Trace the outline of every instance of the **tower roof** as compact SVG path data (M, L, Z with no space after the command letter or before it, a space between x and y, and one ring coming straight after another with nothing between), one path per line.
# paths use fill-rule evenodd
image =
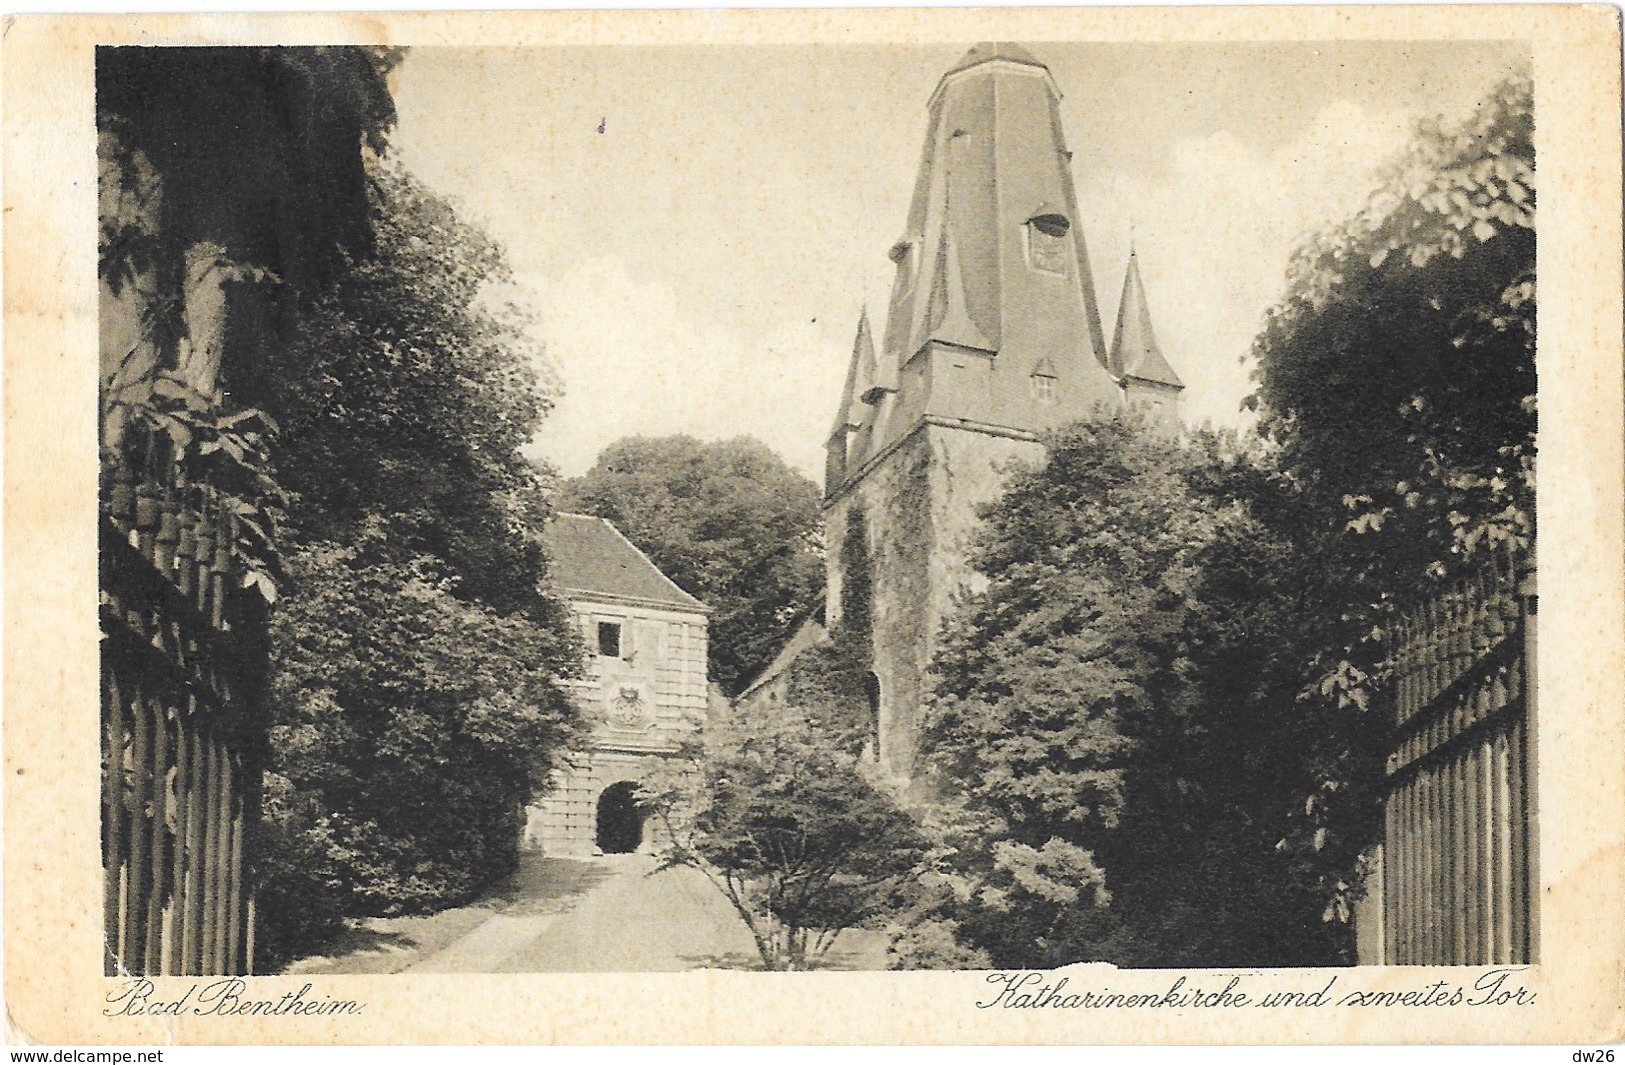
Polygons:
M1024 383L1038 357L1047 354L1055 361L1072 414L1096 401L1114 402L1118 392L1105 368L1106 349L1059 112L1059 95L1047 68L1019 45L986 42L973 47L942 78L929 103L929 127L905 231L890 254L898 266L881 357L882 363L902 367L932 341L996 355L1011 381ZM1029 416L1007 411L993 420ZM998 400L1004 408L1017 402L1011 398Z
M1135 252L1130 252L1108 366L1117 378L1133 378L1183 389L1183 383L1162 354L1155 335Z
M1040 67L1045 67L1024 48L1017 44L1009 42L980 42L967 51L961 58L946 74L952 74L982 63L1000 59Z

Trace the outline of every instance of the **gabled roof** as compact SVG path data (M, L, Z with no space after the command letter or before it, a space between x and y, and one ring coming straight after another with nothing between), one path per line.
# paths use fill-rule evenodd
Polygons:
M565 595L630 602L643 605L706 613L711 609L671 581L607 519L578 514L558 513L546 524L542 536L554 585Z
M1132 378L1182 389L1183 383L1160 351L1152 325L1145 293L1137 262L1137 254L1132 251L1126 272L1108 365L1112 373L1120 379Z
M826 642L829 637L824 621L824 604L819 603L805 611L770 663L759 672L740 692L736 698L742 700L788 671L798 657L810 647Z

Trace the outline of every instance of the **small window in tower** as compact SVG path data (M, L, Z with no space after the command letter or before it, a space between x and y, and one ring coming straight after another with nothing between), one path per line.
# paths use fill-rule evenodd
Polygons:
M598 654L603 657L610 657L619 658L621 654L621 646L622 628L620 623L612 622L599 622L597 626L597 634Z
M1045 204L1028 220L1027 229L1029 263L1036 270L1063 276L1067 273L1067 258L1066 237L1071 225L1065 215L1055 208Z
M1057 399L1057 379L1052 363L1046 358L1041 359L1030 378L1031 390L1033 396L1046 405L1054 404Z

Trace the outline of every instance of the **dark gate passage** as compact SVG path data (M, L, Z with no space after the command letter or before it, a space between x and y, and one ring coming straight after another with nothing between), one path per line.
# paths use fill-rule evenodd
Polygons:
M636 851L641 843L646 812L636 799L637 783L629 781L623 781L611 785L605 789L598 800L596 840L597 845L604 854L629 853Z

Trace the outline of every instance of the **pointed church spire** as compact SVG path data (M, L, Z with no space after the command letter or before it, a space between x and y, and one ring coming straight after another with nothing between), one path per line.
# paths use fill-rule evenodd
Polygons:
M1164 357L1156 339L1135 251L1131 246L1131 253L1126 271L1109 361L1110 371L1121 380L1132 379L1180 389L1185 386Z
M842 396L834 425L831 431L833 435L857 428L862 424L861 407L862 397L874 380L876 365L875 351L865 304L861 312Z
M861 311L840 403L826 446L825 492L832 495L844 484L849 473L863 462L877 416L870 395L879 374L866 306Z

